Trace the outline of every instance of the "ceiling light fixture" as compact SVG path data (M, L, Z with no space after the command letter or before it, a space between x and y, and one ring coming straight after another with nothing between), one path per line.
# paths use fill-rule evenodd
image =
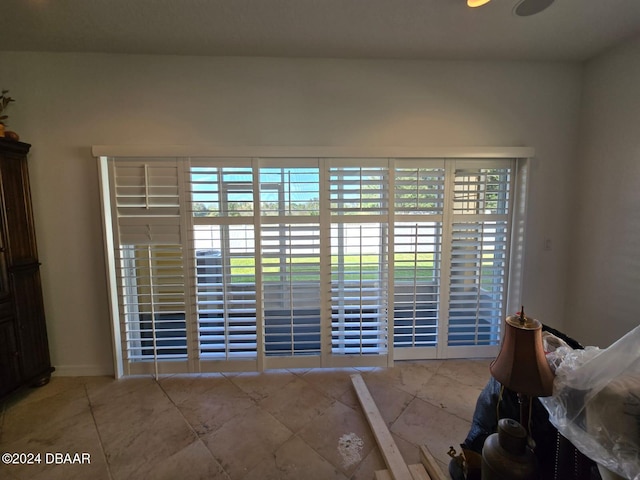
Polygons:
M490 2L490 0L467 0L467 6L473 8L482 6Z

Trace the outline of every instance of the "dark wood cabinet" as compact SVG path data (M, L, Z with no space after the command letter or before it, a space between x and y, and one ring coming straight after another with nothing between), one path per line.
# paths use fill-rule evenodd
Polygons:
M27 157L31 145L21 142L0 138L0 398L25 385L37 386L47 383L53 370L50 360L40 279L40 264L38 259L31 203Z

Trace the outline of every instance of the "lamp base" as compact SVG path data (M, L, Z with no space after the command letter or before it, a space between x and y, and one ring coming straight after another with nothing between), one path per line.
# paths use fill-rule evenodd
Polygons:
M482 480L537 480L539 476L539 470L537 460L533 452L527 445L528 435L523 426L511 419L501 419L498 423L498 432L489 436L484 444L482 452Z

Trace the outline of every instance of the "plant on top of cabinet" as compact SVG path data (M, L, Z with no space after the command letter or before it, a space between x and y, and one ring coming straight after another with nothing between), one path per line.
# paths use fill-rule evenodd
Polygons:
M0 94L0 137L5 137L10 138L14 140L18 140L19 136L15 132L7 131L5 130L6 122L9 116L4 113L10 103L16 101L8 95L9 90L2 90Z
M5 109L7 108L10 103L16 101L8 95L9 90L2 90L0 96L0 124L5 124L5 121L8 117L8 115L4 114Z

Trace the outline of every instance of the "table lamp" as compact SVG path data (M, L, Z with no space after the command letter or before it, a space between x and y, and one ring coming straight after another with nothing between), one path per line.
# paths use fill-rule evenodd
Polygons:
M529 427L530 401L532 397L542 397L552 395L554 375L546 359L542 341L542 325L538 320L525 316L523 306L517 315L507 317L505 333L499 354L490 366L491 375L506 388L517 393L520 406L520 422L529 434Z
M552 394L554 376L546 360L542 340L542 325L538 320L525 316L523 306L517 315L506 317L505 333L499 353L490 366L491 375L506 388L517 394L519 404L520 424L510 419L502 419L498 421L498 433L491 434L485 441L482 452L482 480L502 480L507 479L530 480L539 478L539 469L530 436L531 432L530 419L532 396L548 396Z

